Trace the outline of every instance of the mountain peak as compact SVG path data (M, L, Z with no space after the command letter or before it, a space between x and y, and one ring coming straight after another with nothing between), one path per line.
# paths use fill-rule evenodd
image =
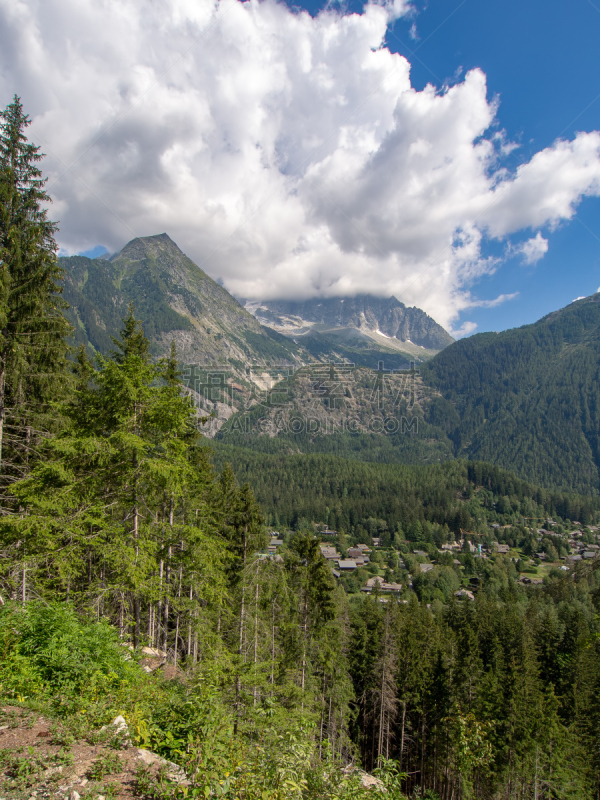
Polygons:
M161 253L168 253L184 255L177 244L169 237L167 233L162 233L149 236L136 238L127 243L120 252L114 254L110 260L114 261L120 258L126 258L132 260L137 260Z
M95 260L85 257L61 258L61 264L65 270L65 296L71 307L70 316L78 342L87 346L89 351L107 352L112 346L111 335L118 335L129 302L133 302L155 355L164 356L169 352L172 341L176 342L178 357L186 363L225 364L292 362L299 360L300 348L261 326L257 320L240 305L238 301L197 266L166 233L132 239L109 260Z

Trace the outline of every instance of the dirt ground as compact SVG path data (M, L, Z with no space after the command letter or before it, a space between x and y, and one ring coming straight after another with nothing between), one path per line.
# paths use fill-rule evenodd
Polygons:
M0 800L17 800L33 798L64 798L70 800L121 800L150 797L161 784L174 787L185 782L185 775L174 765L155 754L131 745L124 722L110 725L99 731L87 732L79 740L69 728L38 713L19 707L2 707L0 711Z

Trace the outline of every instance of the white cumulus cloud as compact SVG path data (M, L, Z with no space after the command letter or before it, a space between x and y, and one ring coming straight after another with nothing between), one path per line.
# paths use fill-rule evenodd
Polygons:
M511 300L516 298L520 293L516 292L514 293L506 294L502 294L493 299L483 300L477 300L472 302L471 305L474 307L493 308L503 303Z
M548 240L543 237L539 231L536 236L514 247L513 252L521 255L525 264L535 264L545 255L548 250Z
M17 91L33 121L30 136L48 153L43 165L54 202L52 213L60 222L59 244L72 253L100 243L115 251L131 238L166 231L200 266L240 296L251 298L303 297L373 292L420 306L449 328L459 313L478 302L470 293L477 278L498 268L498 262L482 256L486 238L507 238L520 230L554 226L572 217L582 196L600 194L600 133L579 133L573 141L557 141L509 174L501 161L511 147L495 129L498 108L487 96L486 76L475 68L451 87L412 88L409 61L383 46L389 21L411 10L405 0L367 3L362 15L327 9L313 18L272 0L145 0L12 0L0 7L0 103L5 105ZM539 233L521 248L525 259L541 256L548 243Z
M457 328L455 329L449 329L449 331L455 339L459 339L469 335L475 332L477 328L477 324L471 321L466 321Z

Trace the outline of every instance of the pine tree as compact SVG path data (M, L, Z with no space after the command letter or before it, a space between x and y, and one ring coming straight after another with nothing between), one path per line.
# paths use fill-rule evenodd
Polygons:
M46 430L51 423L48 404L59 395L65 384L66 364L65 338L70 329L62 313L67 304L60 298L62 273L56 259L55 224L48 220L44 204L50 202L38 164L42 157L37 147L27 141L25 130L31 124L17 95L0 115L0 472L4 483L25 473L40 431Z

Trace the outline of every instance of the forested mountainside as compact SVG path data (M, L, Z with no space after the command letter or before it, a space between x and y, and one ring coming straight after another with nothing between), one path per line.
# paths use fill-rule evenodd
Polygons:
M454 462L436 467L400 468L297 456L289 462L243 464L244 453L228 452L241 478L252 477L260 495L273 491L273 513L289 514L293 529L284 531L276 552L250 486L240 484L220 453L222 472L212 470L193 407L182 394L174 358L152 365L147 341L131 311L114 355L94 366L80 353L72 392L60 406L61 420L41 444L26 476L10 484L0 525L4 549L0 572L0 631L4 645L0 687L5 706L32 704L55 722L54 740L64 744L59 761L39 762L33 752L0 754L1 789L16 792L35 786L47 791L47 770L59 764L62 785L80 787L69 771L68 748L79 736L120 750L132 741L102 726L123 714L134 742L178 764L180 777L152 779L141 767L133 783L134 797L175 800L191 793L234 800L353 800L376 796L397 800L416 794L435 800L493 800L516 784L549 800L559 789L572 797L593 800L598 789L597 725L600 718L599 558L560 569L561 532L546 532L546 556L556 562L533 587L522 582L525 553L538 546L537 533L520 515L557 517L551 522L590 535L598 514L597 500L545 492L491 466ZM320 538L341 548L377 533L380 547L367 565L374 596L365 596L355 578L337 575L324 556ZM524 551L517 564L509 554L473 555L471 543L494 519L508 525L493 535ZM109 792L106 776L121 767L105 757L89 770L94 793ZM351 527L322 534L321 515ZM375 789L367 789L355 763L375 772ZM462 551L446 551L462 533ZM391 579L394 595L379 594Z
M90 354L96 352L107 354L113 347L111 336L117 336L129 303L133 302L155 355L167 355L172 341L176 342L179 359L191 363L230 365L231 369L244 371L243 366L246 362L269 363L305 363L299 356L302 349L286 338L261 325L226 290L213 280L188 258L166 234L133 239L118 253L108 259L77 256L58 259L64 273L64 296L70 307L66 315L74 327L75 344L84 344Z
M183 364L217 364L227 369L220 386L207 387L207 377L197 378L192 366L187 383L204 413L215 412L216 430L236 412L220 436L231 443L276 450L278 445L264 440L276 434L279 446L308 452L329 451L363 459L405 463L428 462L464 457L497 463L540 485L596 494L600 490L599 409L600 302L597 295L578 301L532 325L498 334L481 334L448 345L429 362L420 364L411 386L394 384L408 379L399 373L413 357L368 338L363 342L325 332L297 341L259 324L232 296L195 266L165 234L133 241L109 260L74 257L59 260L65 271L65 298L72 307L66 312L75 329L75 340L93 351L108 353L128 302L133 301L149 337L154 355L165 355L174 339ZM272 305L280 315L293 311L315 320L369 327L388 324L389 336L402 335L402 325L424 325L403 318L416 310L372 297ZM261 375L257 365L293 367L280 386L287 402L263 402L259 395L284 375ZM331 381L309 370L316 363L337 362L340 368ZM434 335L439 326L427 317L427 335ZM382 369L379 383L366 366ZM342 363L345 358L358 366L354 371Z
M460 537L461 529L481 534L493 523L518 526L526 519L561 518L591 524L600 511L600 499L547 489L531 484L500 468L476 462L454 461L428 466L369 463L323 454L268 454L213 442L215 464L221 468L228 462L234 464L239 479L250 484L270 524L275 527L296 527L300 520L314 520L356 535L373 535L373 523L391 539L397 529L406 530L413 522L436 524Z
M540 484L596 493L600 487L600 294L594 294L547 316L534 324L496 334L490 333L475 335L454 344L421 369L423 381L442 395L430 405L426 416L429 422L442 428L453 442L455 455L490 461L515 471L523 477Z

